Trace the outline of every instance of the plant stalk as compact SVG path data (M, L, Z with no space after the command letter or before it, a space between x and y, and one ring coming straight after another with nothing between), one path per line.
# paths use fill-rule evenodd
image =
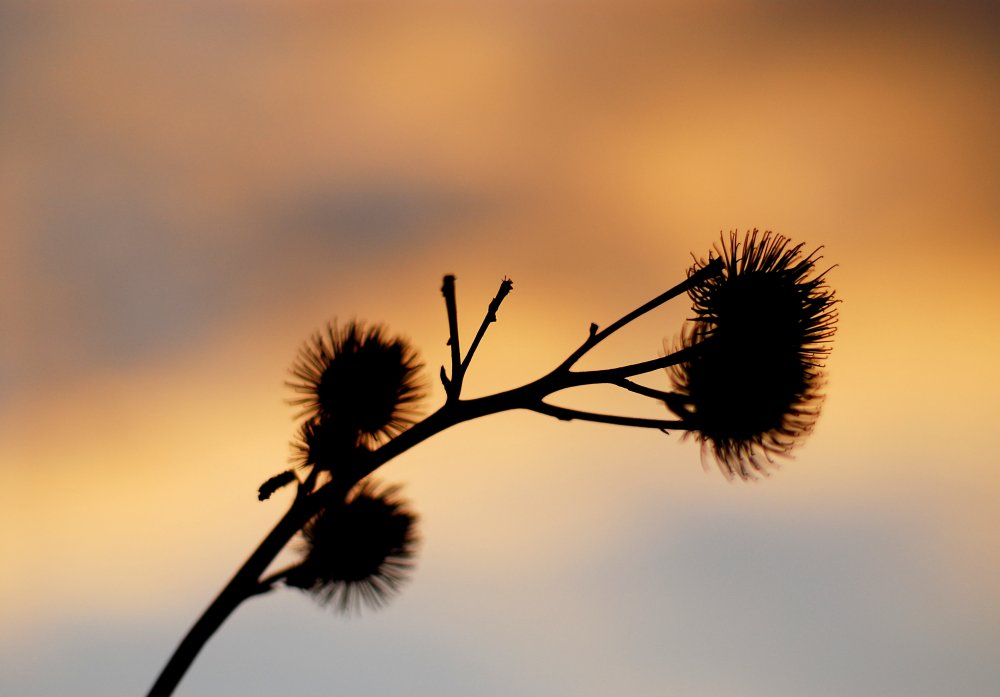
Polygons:
M205 644L229 616L244 600L267 591L269 587L261 586L257 581L273 560L309 517L310 497L296 497L291 507L212 602L187 633L167 663L148 693L148 697L167 697L171 695Z
M355 484L387 462L434 435L460 423L503 411L525 409L564 420L575 419L662 430L687 428L684 422L596 414L563 408L545 403L544 398L557 391L585 385L610 384L653 396L660 394L647 388L639 389L625 378L664 368L685 360L699 349L697 345L657 359L606 370L572 371L572 366L585 354L604 339L630 322L721 270L721 262L713 261L678 285L629 313L599 332L593 324L588 339L561 364L544 376L523 386L488 396L467 400L460 399L462 380L474 353L488 326L496 320L496 311L513 284L507 279L503 281L464 360L460 360L454 278L446 275L442 290L447 304L452 360L452 379L445 404L417 424L385 443L341 477L313 491L315 468L300 489L288 510L194 624L182 640L148 693L146 697L170 697L203 647L235 609L246 599L270 591L281 573L261 582L262 576L277 556L310 518L316 515L336 493L344 494Z

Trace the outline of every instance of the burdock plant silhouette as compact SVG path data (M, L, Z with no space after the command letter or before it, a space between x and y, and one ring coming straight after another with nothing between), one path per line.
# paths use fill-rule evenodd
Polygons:
M815 264L822 258L779 235L754 230L740 240L735 232L715 246L707 260L696 259L685 280L602 329L592 323L582 344L550 372L527 384L484 397L462 399L463 383L474 354L514 284L504 278L464 358L458 328L455 277L445 276L442 288L449 326L450 370L440 369L447 399L436 411L419 421L417 406L423 395L416 353L404 339L390 337L384 328L352 322L343 327L331 323L302 348L289 381L302 419L293 444L293 468L275 475L261 485L258 498L265 500L282 487L297 485L292 505L184 637L150 691L149 697L170 696L208 638L243 601L282 586L310 592L319 602L347 612L382 605L402 586L413 565L416 518L394 488L375 484L372 475L382 465L425 440L459 423L518 408L558 418L685 433L701 441L703 454L711 451L726 477L748 479L767 473L776 456L785 456L815 425L822 401L823 367L836 328L836 299ZM595 346L642 315L687 292L693 303L694 317L664 356L634 364L597 370L574 370L575 364ZM570 409L546 402L548 395L570 388L598 384L612 385L663 403L677 419L655 419ZM665 369L673 390L658 390L634 382L629 378ZM302 558L288 567L266 575L269 565L290 543Z

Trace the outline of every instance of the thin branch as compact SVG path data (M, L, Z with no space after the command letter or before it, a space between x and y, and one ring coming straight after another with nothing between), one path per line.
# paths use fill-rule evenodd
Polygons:
M466 356L461 365L462 375L467 370L473 356L488 328L490 324L497 321L497 313L502 302L511 291L513 287L513 282L509 279L505 278L501 283L497 294L491 302L488 307L487 313L481 324Z
M559 366L558 370L567 370L571 367L584 355L606 338L629 323L708 279L722 272L724 264L721 258L713 258L705 266L689 275L687 279L625 315L604 329L597 332L597 325L591 324L589 336L581 346L575 351Z
M673 366L688 361L700 350L703 345L712 339L707 339L695 345L686 347L666 356L616 368L585 371L570 371L563 373L552 373L553 377L564 374L566 383L565 387L604 383L617 385L626 378Z
M631 392L663 402L669 410L682 417L692 430L696 428L696 418L689 408L689 398L683 394L654 389L623 379L612 383Z
M442 366L441 378L446 390L449 399L456 398L460 394L462 380L461 357L457 311L457 302L454 275L448 274L443 277L442 293L445 299L449 330L449 337L448 344L451 351L451 380L449 381Z
M654 419L617 415L594 413L556 406L544 402L540 402L529 408L533 411L565 421L578 420L633 427L657 429L662 431L677 430L688 430L688 425L684 421Z
M642 385L623 378L623 379L615 381L611 384L622 388L630 392L661 401L665 401L673 397L678 395L675 393L659 390Z
M456 400L449 402L417 424L380 446L357 473L358 479L369 475L382 465L427 439L459 423L506 411L521 409L537 411L540 404L545 408L560 409L543 403L544 398L561 390L587 385L609 384L614 385L627 378L687 361L711 339L706 340L657 359L617 368L588 371L574 371L558 368L531 383L502 392L469 400ZM611 416L607 418L620 420L604 422L637 425L625 417ZM684 424L672 428L688 428Z

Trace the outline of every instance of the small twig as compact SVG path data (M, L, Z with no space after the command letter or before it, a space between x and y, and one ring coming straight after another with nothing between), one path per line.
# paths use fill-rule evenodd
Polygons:
M584 355L606 338L632 321L665 303L671 299L687 291L707 279L717 275L723 270L724 264L721 258L713 258L705 266L689 275L686 280L625 315L604 329L599 331L596 324L591 323L588 337L580 347L575 351L559 366L558 370L568 370Z
M497 312L502 302L511 291L513 287L513 281L504 277L497 294L490 303L488 307L487 313L483 320L466 356L461 365L461 369L463 376L469 365L474 354L486 332L490 324L497 321Z
M269 478L268 480L261 484L258 490L258 500L263 501L268 499L277 491L290 484L294 481L301 485L294 470L287 470Z
M661 401L665 401L676 395L675 393L659 390L635 383L627 379L615 380L612 384L633 393Z
M449 337L448 344L451 350L451 379L449 380L445 374L444 368L441 369L441 378L449 399L457 398L461 390L463 371L461 367L460 354L461 356L457 312L457 304L454 275L449 274L443 277L442 293L445 299L449 330Z
M604 383L621 386L619 383L627 378L665 368L690 360L710 338L694 345L686 347L666 356L616 368L585 371L563 371L562 367L552 374L554 380L556 376L561 376L565 386L558 389L576 386Z
M663 402L668 409L677 415L681 416L690 429L694 429L696 421L693 414L688 407L688 398L683 394L654 389L623 379L610 383L634 393Z
M643 428L649 428L663 431L676 430L688 430L689 426L684 421L654 419L617 415L594 413L556 406L544 402L540 402L529 408L533 411L565 421L579 420L616 425Z

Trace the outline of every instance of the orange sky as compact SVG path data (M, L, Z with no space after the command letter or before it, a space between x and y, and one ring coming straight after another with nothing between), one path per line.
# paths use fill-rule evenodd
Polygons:
M331 617L290 592L256 600L225 626L178 694L196 695L298 684L436 694L605 694L612 683L632 694L785 695L985 694L997 681L1000 485L992 422L1000 410L999 276L996 16L987 5L853 7L724 1L713 3L215 3L144 10L121 3L25 10L0 2L0 400L0 546L11 570L0 578L0 693L69 695L69 685L108 695L137 694L149 684L181 633L280 514L284 499L258 504L255 487L285 465L293 425L283 381L300 342L333 316L381 321L414 341L433 376L447 358L440 276L456 273L464 333L470 335L505 274L516 282L466 381L470 394L505 389L545 372L581 342L590 321L606 324L683 277L692 253L703 257L724 229L769 228L823 251L842 304L824 414L811 440L771 478L751 486L702 470L697 445L674 437L509 413L436 437L385 468L422 514L423 547L413 584L384 613L351 621ZM688 309L682 301L637 324L594 357L594 366L650 358L678 331ZM406 666L393 678L349 670L384 660ZM346 665L312 661L313 652L341 656Z

